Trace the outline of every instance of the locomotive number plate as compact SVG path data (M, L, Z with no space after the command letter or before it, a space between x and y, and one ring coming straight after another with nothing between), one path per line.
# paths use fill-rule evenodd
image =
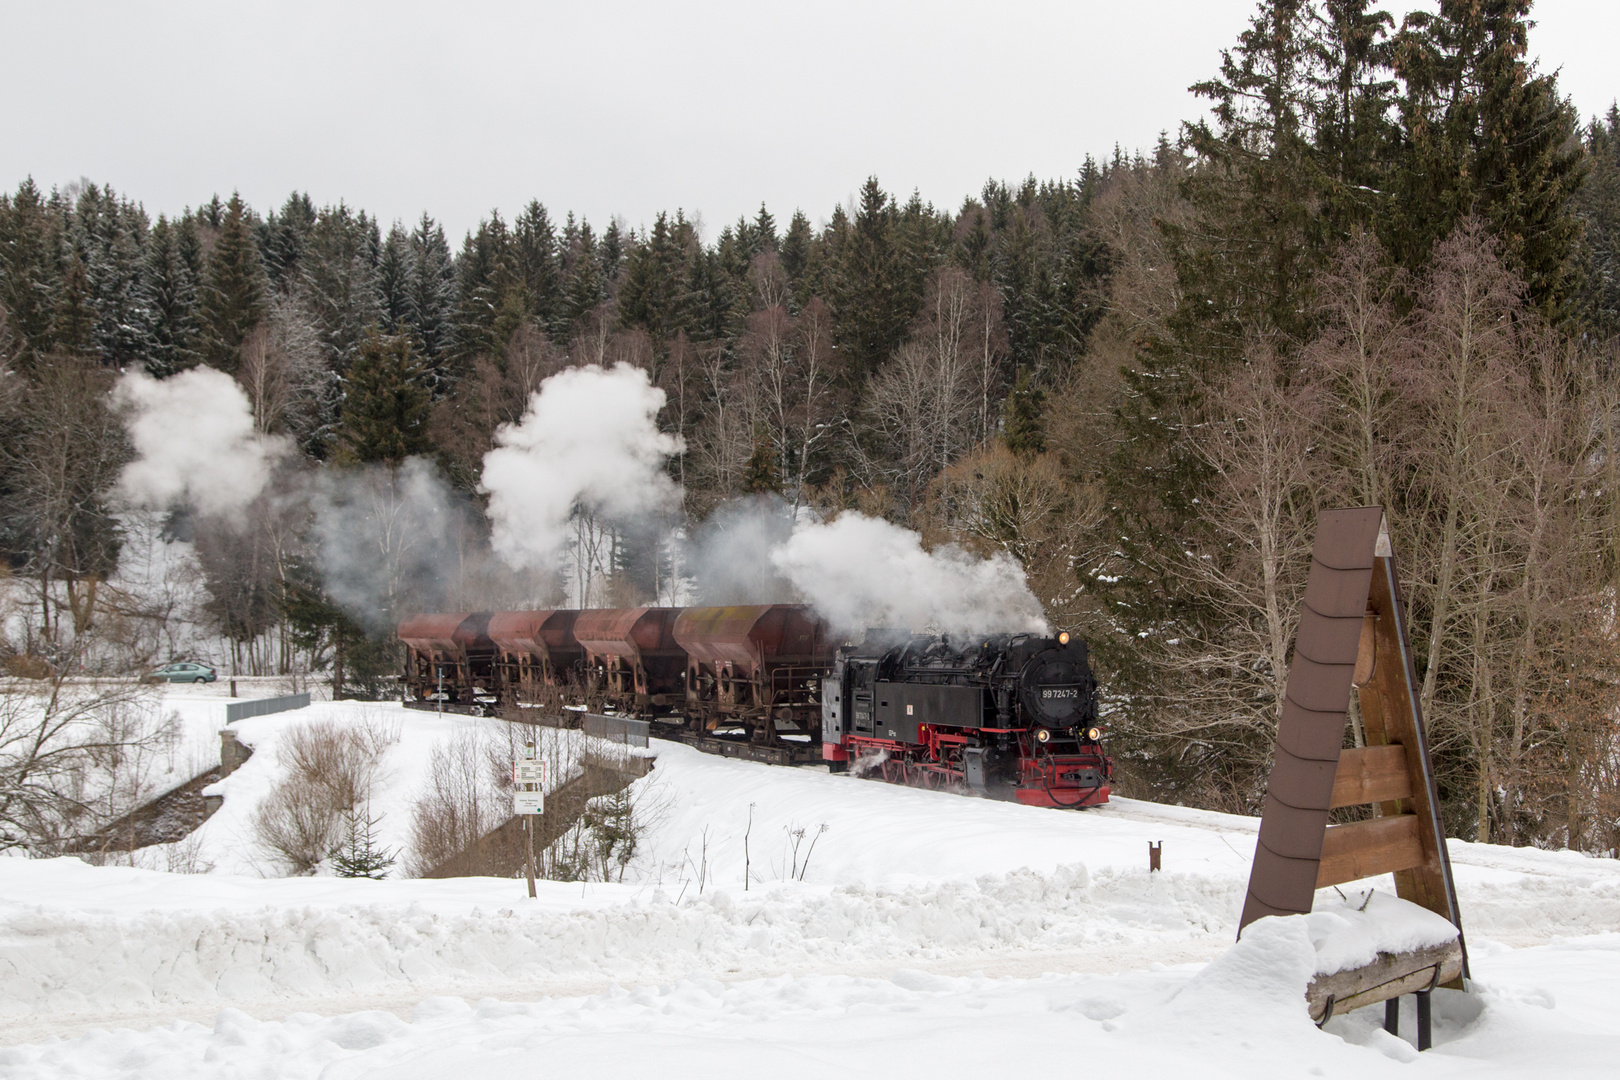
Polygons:
M1040 695L1043 700L1064 699L1077 699L1079 695L1079 690L1075 688L1043 688Z

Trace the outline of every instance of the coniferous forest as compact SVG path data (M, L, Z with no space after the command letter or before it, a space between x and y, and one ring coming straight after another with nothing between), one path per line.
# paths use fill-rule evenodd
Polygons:
M1093 642L1124 794L1252 813L1259 807L1318 510L1373 502L1388 507L1411 615L1422 704L1433 731L1449 831L1466 839L1620 850L1620 364L1620 109L1585 120L1526 52L1530 0L1447 1L1397 22L1366 0L1264 0L1197 89L1208 119L1175 125L1152 147L1083 160L1072 176L989 182L954 206L928 205L896 178L868 178L849 206L766 208L705 236L679 207L646 223L592 222L538 200L453 238L430 215L399 223L296 193L262 208L222 192L155 221L111 176L46 190L31 179L0 198L0 542L7 571L26 593L0 645L14 674L62 661L82 634L125 635L131 665L167 659L163 609L109 585L132 536L112 494L132 450L109 391L136 367L161 380L204 364L237 380L263 433L286 436L304 475L400 469L425 459L465 504L476 505L482 458L546 378L573 365L630 363L667 394L659 425L684 441L670 467L684 494L681 527L696 531L728 502L750 494L823 515L855 508L982 554L1008 552L1021 563L1051 622ZM385 623L358 616L313 565L307 520L268 494L220 530L171 514L161 528L194 544L210 622L236 671L330 668L340 693L374 693L395 662ZM613 535L594 600L630 603L656 598L658 551L634 536ZM420 601L475 606L499 600L451 583Z

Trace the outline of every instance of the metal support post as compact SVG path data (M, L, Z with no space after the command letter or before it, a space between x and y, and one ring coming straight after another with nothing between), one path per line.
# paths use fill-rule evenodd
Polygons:
M536 881L534 840L533 829L534 815L524 814L523 820L526 872L529 898L536 898Z
M1424 1051L1430 1049L1432 1042L1431 1007L1431 991L1418 991L1416 995L1417 1001L1417 1050Z
M1384 1028L1389 1034L1398 1036L1399 1032L1400 1000L1398 996L1385 1001L1385 1013Z

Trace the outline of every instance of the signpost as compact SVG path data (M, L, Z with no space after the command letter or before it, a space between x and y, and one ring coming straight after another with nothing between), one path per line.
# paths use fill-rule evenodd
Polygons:
M513 814L522 817L525 841L525 862L529 897L536 898L534 836L534 818L543 813L546 764L543 760L536 760L535 731L531 728L524 731L520 757L513 764Z

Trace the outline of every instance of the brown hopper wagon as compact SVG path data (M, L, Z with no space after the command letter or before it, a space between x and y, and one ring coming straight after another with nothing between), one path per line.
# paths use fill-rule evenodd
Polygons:
M682 609L669 607L638 607L634 608L582 610L574 625L574 633L585 654L590 693L622 713L640 716L664 715L678 711L684 700L683 679L687 656L673 636L673 626Z
M777 730L820 737L820 679L831 666L835 644L829 641L828 626L807 607L796 604L686 608L674 623L674 639L687 652L686 715L709 731L724 721L742 721L756 741L770 741Z
M534 700L542 688L561 689L583 678L584 650L574 634L574 625L581 612L571 609L548 609L535 611L496 612L490 619L488 633L499 652L499 671L503 699Z
M399 624L398 635L406 647L406 683L417 700L436 699L475 708L482 697L496 697L498 689L495 670L496 646L489 636L491 612L464 613L430 613L409 616Z

